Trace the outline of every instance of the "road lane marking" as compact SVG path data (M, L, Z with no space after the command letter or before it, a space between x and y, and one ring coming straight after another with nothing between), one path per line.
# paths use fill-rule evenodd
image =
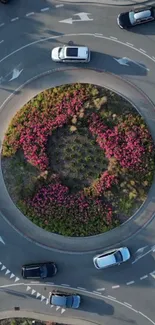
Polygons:
M43 12L47 11L51 8L47 7L44 7L46 8L43 8L39 11Z
M100 288L98 289L96 290L98 291L105 291L105 288Z
M139 314L140 314L148 320L154 325L155 325L155 322L152 321L154 320L152 320L147 316L141 312L139 310Z
M86 288L81 287L77 287L77 289L87 291Z
M140 276L140 280L146 279L148 276L149 275L145 275L141 277Z
M11 19L11 23L12 22L19 20L19 17L14 17L16 18Z
M93 293L100 295L102 295L102 293L97 291L93 291Z
M113 288L111 289L115 289L120 287L120 285L116 285L111 287Z
M112 36L110 36L110 39L117 40L117 38Z
M112 299L116 300L116 298L112 296L108 295L109 298Z
M155 279L155 271L154 271L149 274Z
M97 33L95 33L95 36L103 36L103 34Z
M135 281L129 281L131 282L127 282L126 285L131 285L135 283Z
M63 286L68 286L69 287L71 285L67 284L60 284Z
M34 12L29 12L31 13L28 13L24 16L28 17L34 15Z
M146 51L140 48L140 51L144 52L145 54L146 52Z
M132 305L126 302L123 303L132 308Z
M27 286L26 291L28 291L32 288L30 286Z
M57 8L65 6L62 4L58 4L60 5L55 5L56 9Z
M1 23L0 26L1 27L5 25L5 23Z
M133 47L134 45L128 42L126 42L126 44Z

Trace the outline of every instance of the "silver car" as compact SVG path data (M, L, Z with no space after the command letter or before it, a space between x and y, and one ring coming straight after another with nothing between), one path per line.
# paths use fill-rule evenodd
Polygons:
M122 248L113 249L106 252L102 254L95 256L93 260L94 264L94 265L97 269L101 269L116 265L118 265L126 261L130 258L130 252L128 248L126 247L120 247Z

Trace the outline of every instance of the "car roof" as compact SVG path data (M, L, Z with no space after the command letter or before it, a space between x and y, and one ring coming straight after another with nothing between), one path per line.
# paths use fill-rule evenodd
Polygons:
M88 47L81 46L77 47L79 46L67 46L66 49L65 53L66 57L74 57L72 58L77 57L83 59L84 57L84 59L88 57Z
M98 257L97 262L97 263L100 268L115 264L116 262L116 260L114 254L112 254L114 253L110 254L100 257Z
M58 306L66 306L67 301L67 297L66 296L56 295L52 295L51 299L51 303Z
M137 20L150 17L151 15L151 11L150 10L146 10L144 11L137 12L134 14L134 18Z

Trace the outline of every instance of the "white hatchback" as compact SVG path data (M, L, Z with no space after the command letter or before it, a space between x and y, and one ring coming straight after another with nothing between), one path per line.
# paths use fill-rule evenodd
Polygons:
M126 247L120 247L122 248L114 249L110 250L102 254L95 256L93 260L94 264L94 265L97 269L101 269L116 265L118 265L126 261L130 258L130 253L128 248Z
M83 63L81 62L85 63L90 61L90 51L88 47L82 46L67 46L63 45L65 46L53 48L51 52L51 57L53 61L58 62L68 62Z

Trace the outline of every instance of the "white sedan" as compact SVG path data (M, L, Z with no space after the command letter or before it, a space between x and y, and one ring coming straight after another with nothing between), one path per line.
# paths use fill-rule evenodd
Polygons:
M95 256L93 260L95 267L98 269L106 268L111 266L118 265L122 263L127 261L130 257L130 252L128 248L126 247L120 247L122 248L114 249L110 250L102 254Z

